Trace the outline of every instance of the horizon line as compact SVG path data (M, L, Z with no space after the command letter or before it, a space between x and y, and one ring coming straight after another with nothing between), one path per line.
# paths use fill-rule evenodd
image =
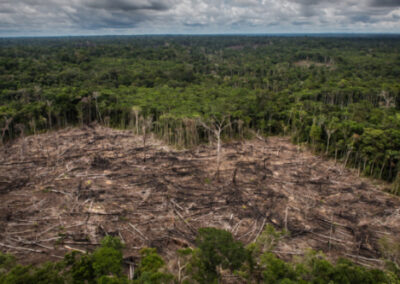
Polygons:
M35 38L67 38L76 37L74 38L83 37L119 37L152 36L207 36L290 36L346 36L400 36L400 32L308 32L304 33L296 32L284 32L280 33L276 32L277 33L162 33L156 34L149 33L127 34L100 34L96 35L90 34L67 35L69 34L61 35L35 35L31 36L27 35L11 35L1 36L0 34L0 39Z

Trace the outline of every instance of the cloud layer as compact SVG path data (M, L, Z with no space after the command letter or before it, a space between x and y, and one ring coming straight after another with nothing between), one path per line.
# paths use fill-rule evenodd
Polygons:
M0 0L0 36L15 36L100 34L149 34L172 33L272 33L349 32L400 32L400 0L282 0L278 1L274 0Z

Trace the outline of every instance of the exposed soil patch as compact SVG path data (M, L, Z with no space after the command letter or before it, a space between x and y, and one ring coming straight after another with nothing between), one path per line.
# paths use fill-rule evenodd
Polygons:
M0 250L14 254L25 264L60 258L70 249L93 250L105 235L119 236L126 244L125 258L137 259L139 249L144 246L156 247L166 259L173 259L177 248L193 245L196 230L201 227L212 226L231 231L236 238L246 243L252 242L267 223L280 229L287 228L291 233L276 250L279 256L286 258L310 248L322 250L332 257L345 256L365 265L374 266L381 264L375 258L379 257L378 240L382 237L398 236L400 232L400 200L379 190L368 182L357 177L350 171L299 149L285 138L271 137L266 141L256 140L223 145L223 157L220 178L215 178L215 148L202 146L192 150L176 151L154 139L149 139L148 146L143 147L142 138L127 131L119 131L97 126L78 129L68 129L18 140L14 144L0 149Z

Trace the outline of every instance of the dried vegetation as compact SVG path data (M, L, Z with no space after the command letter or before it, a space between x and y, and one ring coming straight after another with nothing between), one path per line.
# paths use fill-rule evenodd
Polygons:
M142 246L156 247L167 260L175 259L176 248L192 246L197 228L211 226L231 231L236 238L246 243L253 242L268 223L290 232L274 251L284 258L303 253L308 247L323 251L333 258L344 256L364 265L380 266L379 240L384 237L389 239L400 234L400 199L381 191L367 180L360 179L349 170L300 149L286 138L272 137L265 141L261 139L223 144L219 178L215 178L216 166L215 147L204 146L182 151L175 150L150 137L143 148L143 138L128 131L120 131L96 126L57 131L24 138L0 149L0 249L14 254L24 263L34 263L62 257L66 251L74 249L85 251L94 249L105 235L119 236L126 244L124 255L128 261L135 261Z

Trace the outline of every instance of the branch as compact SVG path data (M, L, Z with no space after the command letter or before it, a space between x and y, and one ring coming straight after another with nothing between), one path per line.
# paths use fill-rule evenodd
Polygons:
M139 230L133 225L130 223L128 223L130 227L136 231L141 237L148 241L149 239Z
M11 246L3 243L0 243L0 247L1 246L13 249L19 250L23 250L39 253L43 253L43 251L39 250L32 249L28 248L20 247Z

